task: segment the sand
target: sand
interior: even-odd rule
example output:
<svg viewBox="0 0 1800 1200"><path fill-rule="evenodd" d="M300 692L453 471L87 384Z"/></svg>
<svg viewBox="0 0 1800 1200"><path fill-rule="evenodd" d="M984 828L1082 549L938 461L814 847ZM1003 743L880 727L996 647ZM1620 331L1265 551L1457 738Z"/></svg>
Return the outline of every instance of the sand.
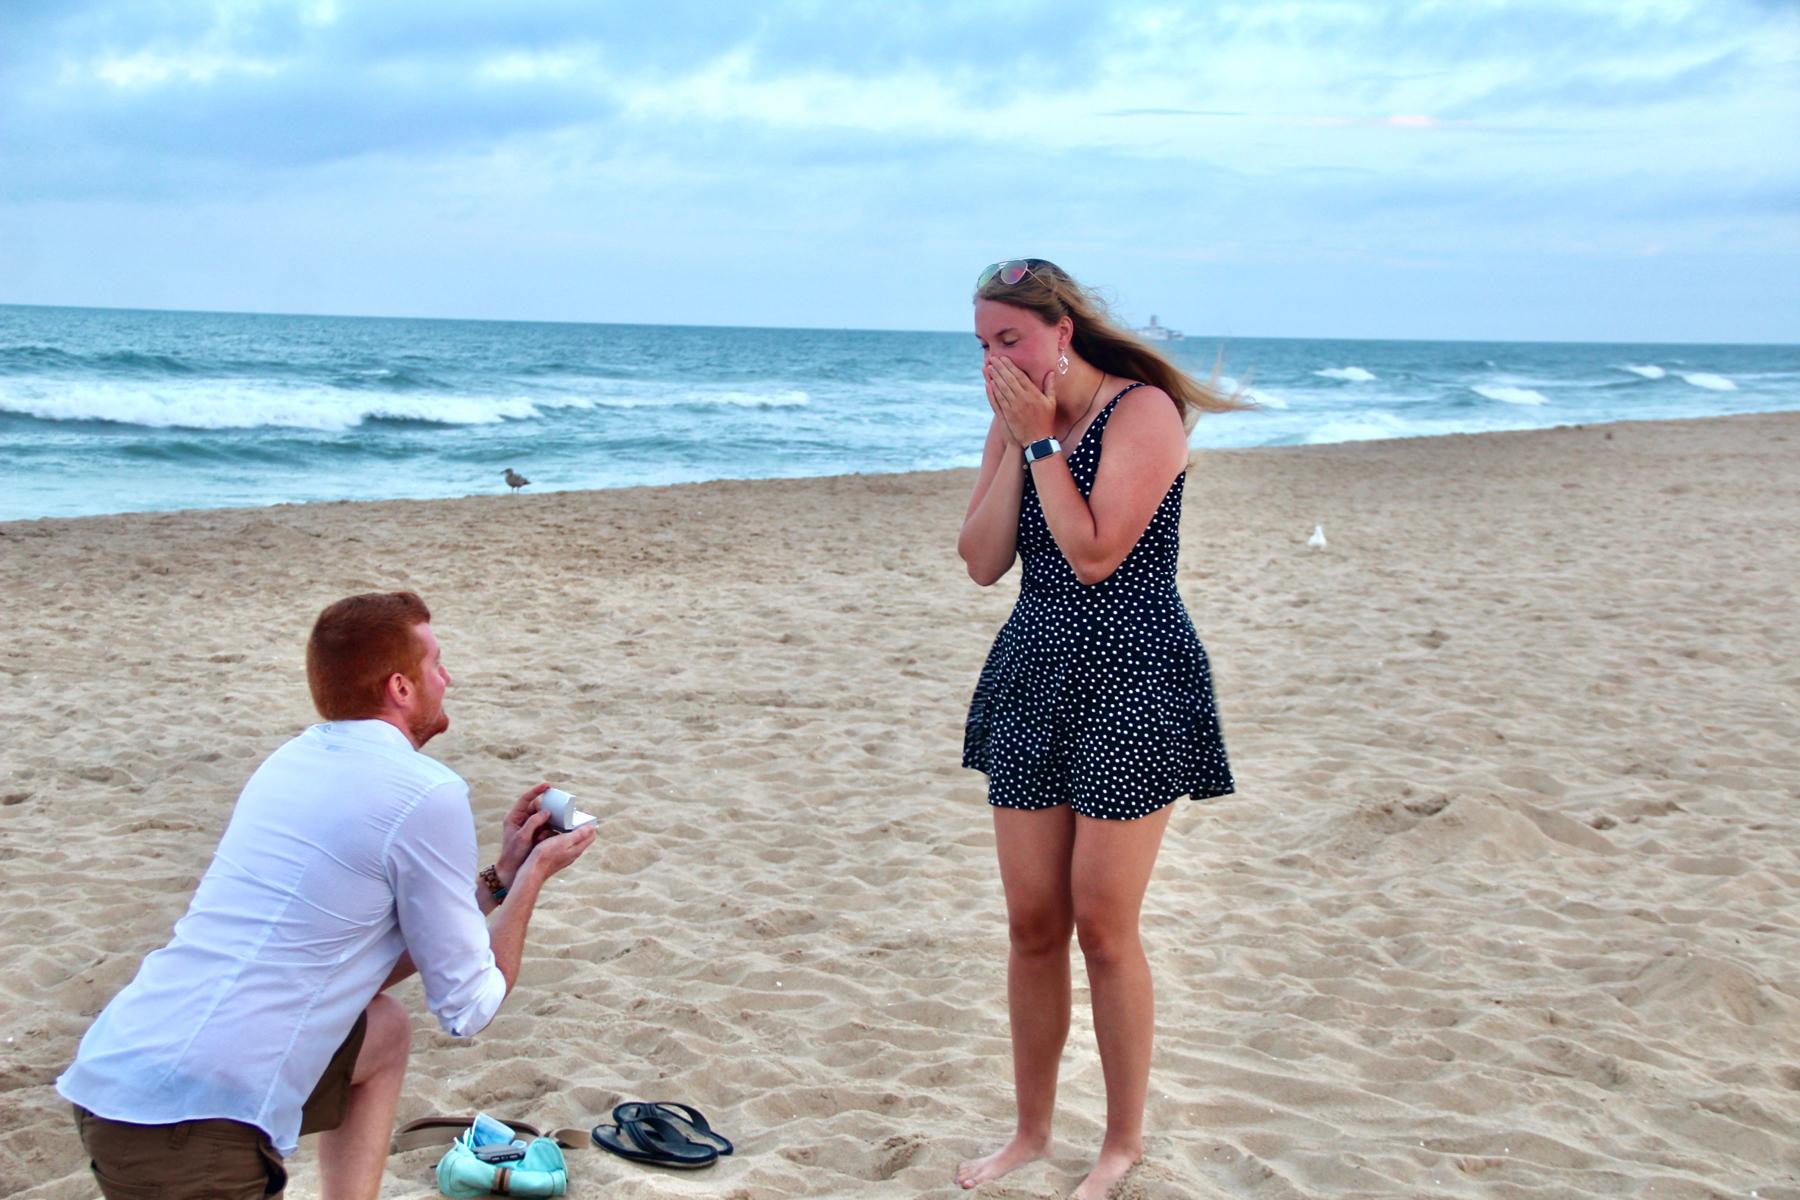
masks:
<svg viewBox="0 0 1800 1200"><path fill-rule="evenodd" d="M957 766L966 697L1018 585L972 586L953 551L971 473L947 473L129 516L0 524L0 832L9 914L0 938L0 1193L64 1199L94 1194L67 1112L50 1087L90 1020L180 916L245 777L310 718L300 648L317 609L351 591L413 587L428 598L453 676L452 729L429 748L471 781L486 857L505 805L530 782L553 779L602 816L601 844L545 892L519 991L472 1045L441 1035L409 982L416 1043L400 1116L481 1108L553 1125L590 1125L622 1098L689 1100L738 1141L738 1154L702 1174L654 1173L593 1152L571 1156L573 1197L951 1197L954 1164L1005 1139L1011 1117L1003 980L1006 935L981 778ZM1177 808L1144 911L1160 1006L1145 1163L1120 1192L1127 1197L1800 1197L1800 413L1200 455L1184 513L1182 588L1211 656L1239 794ZM1055 1155L979 1192L985 1199L1060 1196L1080 1180L1102 1130L1104 1099L1080 969ZM384 1195L431 1195L432 1151L392 1158ZM293 1197L318 1194L312 1144L294 1159Z"/></svg>

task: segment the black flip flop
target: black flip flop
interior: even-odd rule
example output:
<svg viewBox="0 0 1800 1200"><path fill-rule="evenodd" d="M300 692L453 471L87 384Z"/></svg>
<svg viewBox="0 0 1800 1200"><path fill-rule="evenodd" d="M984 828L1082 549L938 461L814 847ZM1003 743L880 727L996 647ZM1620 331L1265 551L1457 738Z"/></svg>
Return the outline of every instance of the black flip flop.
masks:
<svg viewBox="0 0 1800 1200"><path fill-rule="evenodd" d="M677 1102L629 1102L618 1105L611 1114L621 1126L657 1116L668 1122L691 1143L713 1147L721 1157L732 1154L734 1148L730 1140L712 1128L703 1113L691 1106Z"/></svg>
<svg viewBox="0 0 1800 1200"><path fill-rule="evenodd" d="M614 1125L600 1124L593 1127L589 1134L594 1145L634 1162L676 1169L697 1169L714 1165L719 1153L711 1146L691 1141L664 1118L650 1116L644 1119Z"/></svg>

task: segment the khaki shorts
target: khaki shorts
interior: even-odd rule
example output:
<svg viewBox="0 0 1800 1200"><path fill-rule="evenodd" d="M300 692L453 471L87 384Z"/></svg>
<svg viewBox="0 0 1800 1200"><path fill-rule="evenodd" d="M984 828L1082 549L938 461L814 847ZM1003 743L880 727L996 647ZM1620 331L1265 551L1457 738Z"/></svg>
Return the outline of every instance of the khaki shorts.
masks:
<svg viewBox="0 0 1800 1200"><path fill-rule="evenodd" d="M205 1119L158 1125L142 1125L102 1118L79 1106L74 1108L76 1126L102 1194L109 1200L258 1200L281 1195L288 1175L266 1132L252 1125L226 1119ZM354 1066L366 1032L366 1016L359 1015L348 1036L336 1051L302 1110L301 1135L338 1128L346 1115Z"/></svg>

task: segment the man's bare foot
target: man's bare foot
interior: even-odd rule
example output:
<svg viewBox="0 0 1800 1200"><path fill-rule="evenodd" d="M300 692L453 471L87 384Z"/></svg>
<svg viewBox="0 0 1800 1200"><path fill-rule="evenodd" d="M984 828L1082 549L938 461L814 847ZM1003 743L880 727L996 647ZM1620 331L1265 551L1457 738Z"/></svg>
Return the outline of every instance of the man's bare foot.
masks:
<svg viewBox="0 0 1800 1200"><path fill-rule="evenodd" d="M1092 1171L1071 1195L1070 1200L1106 1200L1111 1191L1130 1171L1142 1156L1141 1150L1136 1152L1103 1147Z"/></svg>
<svg viewBox="0 0 1800 1200"><path fill-rule="evenodd" d="M1049 1139L1029 1139L1021 1135L1016 1135L1007 1145L992 1155L962 1163L954 1174L955 1182L966 1190L998 1178L1020 1166L1045 1156L1049 1148Z"/></svg>

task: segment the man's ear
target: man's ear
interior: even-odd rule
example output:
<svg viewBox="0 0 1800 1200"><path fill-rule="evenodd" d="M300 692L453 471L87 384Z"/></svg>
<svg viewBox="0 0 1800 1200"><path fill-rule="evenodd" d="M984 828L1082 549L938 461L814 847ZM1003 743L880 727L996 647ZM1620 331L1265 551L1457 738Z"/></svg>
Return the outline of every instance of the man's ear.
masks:
<svg viewBox="0 0 1800 1200"><path fill-rule="evenodd" d="M403 672L394 672L387 679L387 692L390 700L395 704L403 707L410 699L412 692L412 682Z"/></svg>

